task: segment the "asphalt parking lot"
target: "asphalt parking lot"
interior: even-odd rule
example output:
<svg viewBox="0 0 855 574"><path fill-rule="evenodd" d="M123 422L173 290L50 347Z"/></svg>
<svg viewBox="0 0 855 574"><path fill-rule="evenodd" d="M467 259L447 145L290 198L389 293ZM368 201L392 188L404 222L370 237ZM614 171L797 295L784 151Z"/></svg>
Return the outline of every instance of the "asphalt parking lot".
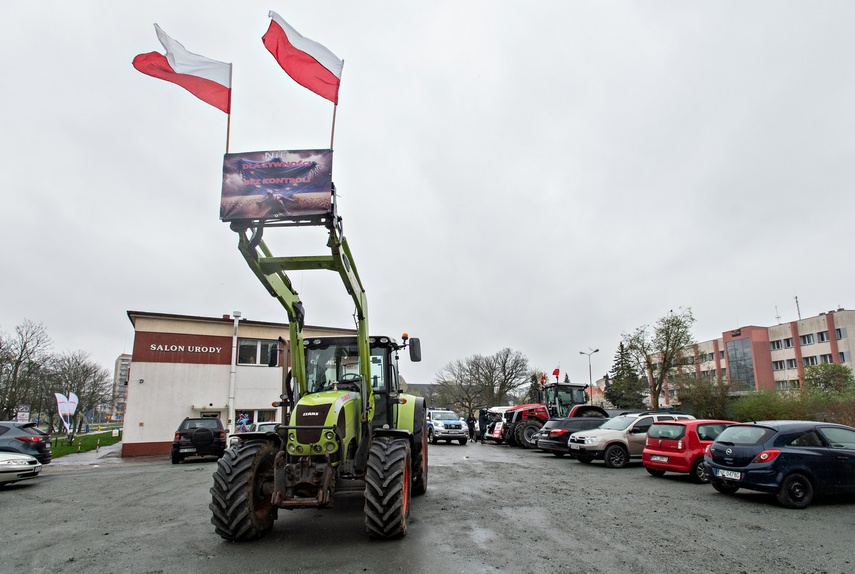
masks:
<svg viewBox="0 0 855 574"><path fill-rule="evenodd" d="M413 500L409 536L395 541L370 541L364 532L361 496L349 494L338 497L334 509L282 511L270 535L254 543L228 543L215 536L207 507L214 459L171 465L167 456L120 460L113 450L61 458L46 467L40 479L0 489L0 506L4 540L0 547L0 572L175 573L323 572L328 573L402 572L417 573L685 572L698 570L716 573L852 573L855 569L850 537L855 528L855 498L822 499L803 511L781 509L770 496L745 491L728 498L676 474L654 479L637 463L616 471L598 463L587 465L535 451L492 445L430 445L429 493Z"/></svg>

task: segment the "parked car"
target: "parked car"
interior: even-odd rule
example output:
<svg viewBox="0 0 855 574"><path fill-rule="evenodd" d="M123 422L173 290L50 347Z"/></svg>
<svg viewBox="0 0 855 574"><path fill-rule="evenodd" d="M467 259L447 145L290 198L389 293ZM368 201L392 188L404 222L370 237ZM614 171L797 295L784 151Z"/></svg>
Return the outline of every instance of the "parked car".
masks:
<svg viewBox="0 0 855 574"><path fill-rule="evenodd" d="M837 424L811 421L765 421L755 423L734 425L726 428L708 448L705 457L706 473L717 492L730 495L742 488L775 494L779 503L784 507L801 509L810 505L816 494L830 494L855 492L855 428Z"/></svg>
<svg viewBox="0 0 855 574"><path fill-rule="evenodd" d="M247 430L243 432L261 433L268 432L275 432L277 427L280 423L274 421L254 423L247 426ZM241 432L232 434L229 438L229 446L238 443L242 440L240 435L244 433Z"/></svg>
<svg viewBox="0 0 855 574"><path fill-rule="evenodd" d="M621 415L607 420L596 429L577 432L570 435L568 445L571 454L582 463L589 463L595 459L602 459L609 468L622 468L632 459L641 459L646 440L646 432L654 422L693 419L691 415L668 413L641 412Z"/></svg>
<svg viewBox="0 0 855 574"><path fill-rule="evenodd" d="M177 464L189 456L213 456L222 457L226 448L226 432L219 418L192 418L188 417L183 420L175 432L171 452L172 464Z"/></svg>
<svg viewBox="0 0 855 574"><path fill-rule="evenodd" d="M48 464L52 461L51 436L38 428L36 422L1 421L0 426L0 452L9 452L33 456L42 464Z"/></svg>
<svg viewBox="0 0 855 574"><path fill-rule="evenodd" d="M484 436L484 441L491 441L497 444L501 444L503 442L502 435L502 429L504 424L503 413L513 407L509 406L495 406L488 409L487 413L488 417L488 422Z"/></svg>
<svg viewBox="0 0 855 574"><path fill-rule="evenodd" d="M549 419L539 431L536 445L538 449L552 454L558 457L562 457L570 452L568 441L570 434L578 431L594 429L602 425L608 419L597 417L571 417L571 418Z"/></svg>
<svg viewBox="0 0 855 574"><path fill-rule="evenodd" d="M706 419L702 420L663 421L654 423L647 432L646 444L642 453L642 464L652 476L661 476L668 472L688 474L693 481L700 483L709 482L705 472L704 455L707 446L730 424L739 424L734 421Z"/></svg>
<svg viewBox="0 0 855 574"><path fill-rule="evenodd" d="M24 480L33 479L37 477L43 465L33 456L7 452L0 452L0 486Z"/></svg>
<svg viewBox="0 0 855 574"><path fill-rule="evenodd" d="M427 414L427 421L428 439L432 444L436 444L440 440L444 440L448 443L455 441L462 445L467 445L469 438L468 427L464 419L460 417L453 411L446 409L428 409Z"/></svg>

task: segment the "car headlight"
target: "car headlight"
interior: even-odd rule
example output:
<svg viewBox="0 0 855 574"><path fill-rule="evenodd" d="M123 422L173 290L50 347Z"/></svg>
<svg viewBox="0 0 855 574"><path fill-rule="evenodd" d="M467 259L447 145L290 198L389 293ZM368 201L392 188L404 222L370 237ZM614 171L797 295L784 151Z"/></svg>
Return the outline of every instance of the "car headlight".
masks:
<svg viewBox="0 0 855 574"><path fill-rule="evenodd" d="M585 437L584 440L584 444L588 445L595 444L599 442L599 438L594 436L592 437Z"/></svg>
<svg viewBox="0 0 855 574"><path fill-rule="evenodd" d="M442 422L436 421L435 420L434 425L436 428L440 429L444 428L444 426Z"/></svg>

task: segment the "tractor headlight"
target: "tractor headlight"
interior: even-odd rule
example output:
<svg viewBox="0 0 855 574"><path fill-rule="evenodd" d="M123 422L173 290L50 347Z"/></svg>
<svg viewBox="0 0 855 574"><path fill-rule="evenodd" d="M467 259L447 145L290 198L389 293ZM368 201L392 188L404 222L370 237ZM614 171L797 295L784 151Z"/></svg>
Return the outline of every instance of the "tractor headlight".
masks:
<svg viewBox="0 0 855 574"><path fill-rule="evenodd" d="M322 446L320 444L316 444L312 446L312 450L316 453L321 453L323 450Z"/></svg>
<svg viewBox="0 0 855 574"><path fill-rule="evenodd" d="M335 434L331 431L326 431L325 436L325 438L329 441L335 440L334 439Z"/></svg>
<svg viewBox="0 0 855 574"><path fill-rule="evenodd" d="M292 433L289 434L289 440L293 442L294 441L296 441L296 434L292 432Z"/></svg>
<svg viewBox="0 0 855 574"><path fill-rule="evenodd" d="M289 443L288 446L288 451L293 454L296 450L296 448L294 444L293 443Z"/></svg>
<svg viewBox="0 0 855 574"><path fill-rule="evenodd" d="M327 452L332 452L334 451L336 446L335 443L331 442L329 442L326 444L326 448Z"/></svg>

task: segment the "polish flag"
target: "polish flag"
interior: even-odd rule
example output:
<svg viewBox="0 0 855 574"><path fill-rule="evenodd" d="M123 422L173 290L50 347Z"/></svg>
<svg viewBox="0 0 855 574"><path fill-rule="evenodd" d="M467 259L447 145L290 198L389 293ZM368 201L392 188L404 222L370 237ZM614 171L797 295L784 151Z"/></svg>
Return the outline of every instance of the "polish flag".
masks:
<svg viewBox="0 0 855 574"><path fill-rule="evenodd" d="M560 372L560 363L559 363L552 372L553 376L558 377Z"/></svg>
<svg viewBox="0 0 855 574"><path fill-rule="evenodd" d="M275 12L270 11L268 16L272 19L268 30L262 38L264 44L285 72L296 82L337 105L343 62L324 46L301 35Z"/></svg>
<svg viewBox="0 0 855 574"><path fill-rule="evenodd" d="M189 52L178 42L170 37L155 23L158 39L166 50L166 55L156 52L137 55L133 61L133 66L139 71L147 75L174 83L184 88L200 99L228 114L230 109L231 64L214 60Z"/></svg>

